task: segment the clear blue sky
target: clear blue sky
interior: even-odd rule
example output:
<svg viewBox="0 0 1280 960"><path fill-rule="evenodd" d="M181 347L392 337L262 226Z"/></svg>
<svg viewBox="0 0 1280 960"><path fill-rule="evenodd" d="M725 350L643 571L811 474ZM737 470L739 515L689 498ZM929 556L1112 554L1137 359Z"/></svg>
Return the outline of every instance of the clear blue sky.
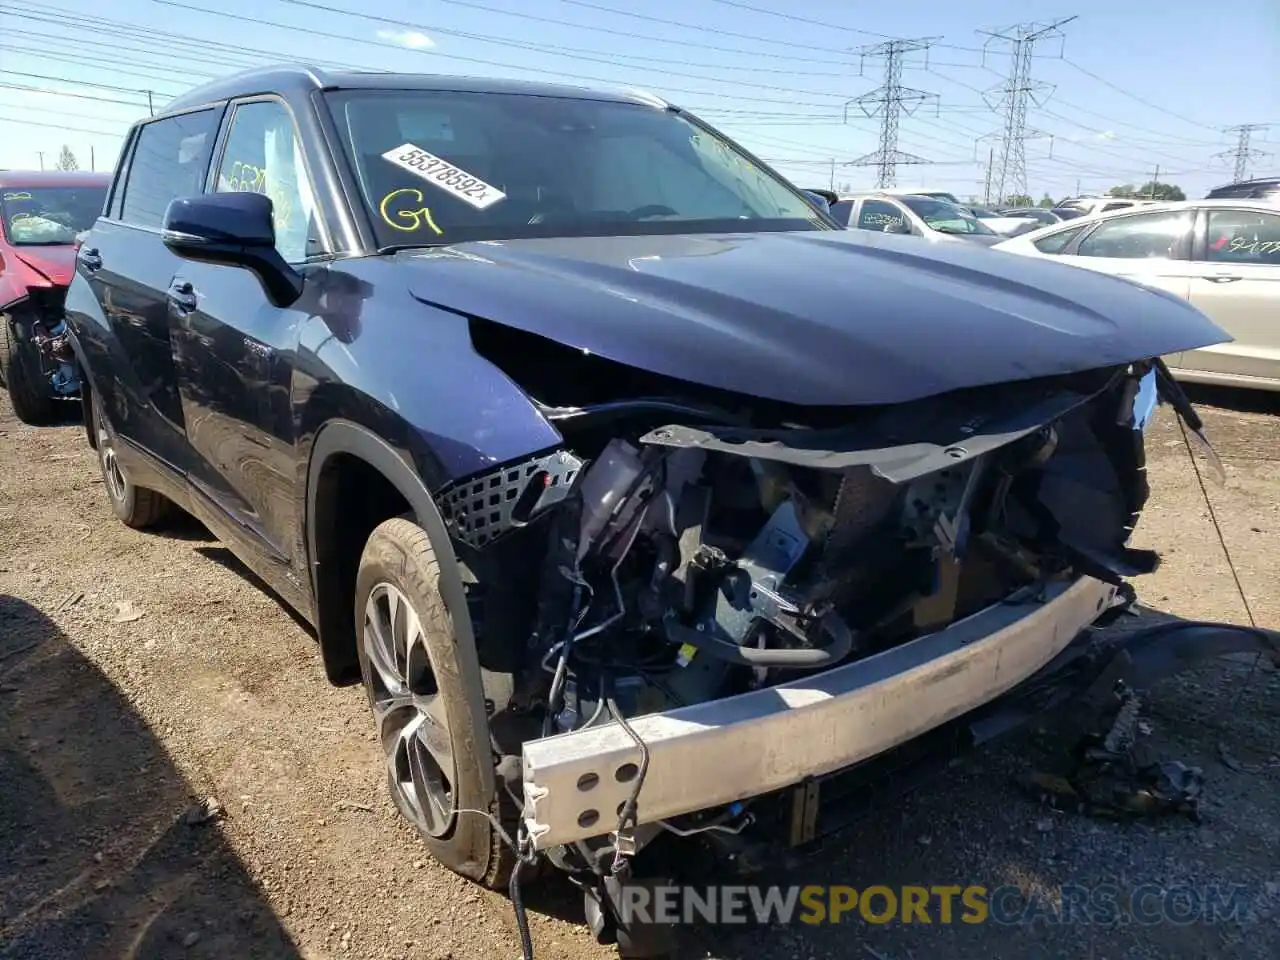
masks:
<svg viewBox="0 0 1280 960"><path fill-rule="evenodd" d="M1149 180L1158 164L1161 180L1178 183L1192 197L1232 177L1231 161L1213 156L1235 145L1222 128L1239 123L1273 123L1252 135L1255 147L1271 152L1251 165L1253 176L1280 169L1280 1L1238 0L1232 4L1017 0L876 4L831 0L410 0L114 0L0 0L0 169L49 166L66 144L85 168L111 169L128 123L168 98L213 76L276 59L414 71L477 74L647 88L698 112L803 185L826 186L833 180L857 188L873 185L875 169L848 163L877 148L880 122L847 102L879 86L884 62L859 57L859 48L891 38L936 38L928 52L909 55L902 84L939 95L901 121L899 149L936 163L898 167L899 186L929 186L980 197L990 142L977 139L1001 128L1002 118L985 103L981 92L1002 84L1009 70L1009 48L976 32L1075 15L1061 36L1037 44L1032 79L1044 85L1028 123L1048 136L1026 145L1029 193L1059 196Z"/></svg>

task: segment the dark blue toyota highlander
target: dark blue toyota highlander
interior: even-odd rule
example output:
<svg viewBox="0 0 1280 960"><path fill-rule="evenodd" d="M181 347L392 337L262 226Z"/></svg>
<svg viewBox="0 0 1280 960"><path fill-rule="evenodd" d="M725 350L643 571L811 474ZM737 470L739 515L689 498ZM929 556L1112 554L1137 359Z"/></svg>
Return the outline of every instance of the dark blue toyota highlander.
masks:
<svg viewBox="0 0 1280 960"><path fill-rule="evenodd" d="M281 67L229 77L193 91L131 129L103 214L82 244L67 307L88 429L115 514L130 527L158 526L178 508L201 520L315 630L330 680L365 684L393 799L443 864L484 885L504 883L517 865L543 858L605 890L657 836L694 838L730 851L766 820L767 803L937 729L1015 688L1124 597L1127 578L1152 570L1157 558L1127 544L1146 498L1142 429L1159 396L1196 425L1159 357L1228 339L1196 309L1164 293L1086 270L979 249L841 229L806 195L695 116L653 97L526 83Z"/></svg>

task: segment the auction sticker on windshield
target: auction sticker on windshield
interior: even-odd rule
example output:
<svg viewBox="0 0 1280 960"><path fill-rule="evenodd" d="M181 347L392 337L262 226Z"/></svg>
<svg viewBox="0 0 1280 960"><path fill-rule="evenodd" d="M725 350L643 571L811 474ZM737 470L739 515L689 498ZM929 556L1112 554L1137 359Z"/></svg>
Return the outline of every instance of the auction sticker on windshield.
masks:
<svg viewBox="0 0 1280 960"><path fill-rule="evenodd" d="M435 186L452 194L477 209L483 210L505 198L505 193L455 165L411 143L407 143L381 154L384 159L420 177Z"/></svg>

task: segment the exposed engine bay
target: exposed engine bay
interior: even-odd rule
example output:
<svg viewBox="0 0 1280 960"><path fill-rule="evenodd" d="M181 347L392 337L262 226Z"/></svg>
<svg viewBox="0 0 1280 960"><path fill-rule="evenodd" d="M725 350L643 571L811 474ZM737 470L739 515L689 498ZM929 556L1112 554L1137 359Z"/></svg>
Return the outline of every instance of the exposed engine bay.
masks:
<svg viewBox="0 0 1280 960"><path fill-rule="evenodd" d="M1086 575L1120 587L1127 577L1154 570L1158 557L1126 545L1147 496L1142 429L1169 380L1158 361L974 391L972 395L897 406L852 426L830 422L753 427L729 416L717 422L670 401L614 402L591 409L547 408L566 432L565 449L474 484L443 503L454 530L485 543L512 526L546 530L534 538L546 551L535 573L537 609L511 704L539 727L525 736L547 738L772 687L891 650L996 605L1025 603L1050 584ZM601 816L597 843L576 845L583 857L618 856L621 836L633 850L643 772L616 825ZM745 803L657 824L681 836L706 830L733 831L750 817ZM566 869L584 866L572 849L560 850ZM1175 385L1174 406L1195 417Z"/></svg>
<svg viewBox="0 0 1280 960"><path fill-rule="evenodd" d="M1007 444L975 455L960 451L961 462L895 482L871 464L827 469L691 446L660 446L676 428L610 440L583 470L572 497L562 502L555 538L559 550L542 588L542 624L534 643L552 683L546 732L571 730L604 717L600 689L607 680L628 716L727 696L884 650L1000 601L1023 587L1082 568L1110 580L1154 568L1155 558L1124 546L1147 493L1141 475L1141 435L1117 418L1115 395L1079 407Z"/></svg>

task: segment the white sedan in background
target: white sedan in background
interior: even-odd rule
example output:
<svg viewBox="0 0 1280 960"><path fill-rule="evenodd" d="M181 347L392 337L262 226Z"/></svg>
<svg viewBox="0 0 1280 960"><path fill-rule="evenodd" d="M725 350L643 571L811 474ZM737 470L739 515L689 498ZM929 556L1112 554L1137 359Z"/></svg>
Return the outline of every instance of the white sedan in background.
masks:
<svg viewBox="0 0 1280 960"><path fill-rule="evenodd" d="M1191 302L1233 337L1233 341L1164 358L1177 378L1184 381L1280 391L1280 209L1272 202L1246 200L1198 200L1145 205L1110 214L1069 221L999 242L992 249L1027 256L1051 257L1076 266L1119 276L1167 291Z"/></svg>

